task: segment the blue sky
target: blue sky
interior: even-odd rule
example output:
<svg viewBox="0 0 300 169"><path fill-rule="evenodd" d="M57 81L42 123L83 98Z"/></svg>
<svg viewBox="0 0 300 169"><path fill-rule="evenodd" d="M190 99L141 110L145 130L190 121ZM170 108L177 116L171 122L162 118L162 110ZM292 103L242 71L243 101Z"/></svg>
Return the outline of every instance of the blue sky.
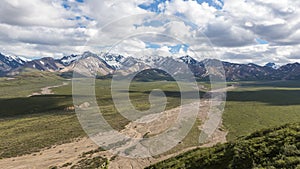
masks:
<svg viewBox="0 0 300 169"><path fill-rule="evenodd" d="M139 7L143 9L145 9L153 12L160 13L164 11L161 11L158 7L158 5L167 1L171 1L169 0L154 0L152 3L148 4L140 4ZM215 8L220 10L221 9L222 9L224 3L223 0L215 0L217 1L221 4L223 5L220 5L218 4L212 0L195 0L199 3L197 4L207 3L211 6L215 7Z"/></svg>
<svg viewBox="0 0 300 169"><path fill-rule="evenodd" d="M268 44L269 42L265 40L258 38L256 38L257 43L262 44Z"/></svg>

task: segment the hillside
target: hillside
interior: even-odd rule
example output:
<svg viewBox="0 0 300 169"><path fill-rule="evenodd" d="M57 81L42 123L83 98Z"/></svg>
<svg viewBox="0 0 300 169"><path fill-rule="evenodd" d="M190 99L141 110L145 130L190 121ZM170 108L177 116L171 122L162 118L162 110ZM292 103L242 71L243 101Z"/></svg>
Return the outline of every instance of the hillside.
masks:
<svg viewBox="0 0 300 169"><path fill-rule="evenodd" d="M250 135L237 139L236 141L217 145L211 148L201 149L196 149L158 163L146 168L150 169L169 168L194 169L237 169L265 168L276 169L274 168L291 169L300 169L300 123L294 123L274 128L258 131Z"/></svg>

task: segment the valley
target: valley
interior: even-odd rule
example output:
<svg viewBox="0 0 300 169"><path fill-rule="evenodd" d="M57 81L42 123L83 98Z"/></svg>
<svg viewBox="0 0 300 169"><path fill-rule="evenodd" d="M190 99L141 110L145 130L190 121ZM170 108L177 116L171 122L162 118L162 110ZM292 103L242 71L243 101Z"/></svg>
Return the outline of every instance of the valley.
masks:
<svg viewBox="0 0 300 169"><path fill-rule="evenodd" d="M79 123L73 108L71 82L54 73L28 70L29 74L25 72L13 79L1 78L2 91L0 102L1 107L0 116L0 134L1 138L0 145L0 166L31 168L33 164L43 168L54 166L61 168L69 168L76 165L90 166L99 164L87 162L93 160L100 161L111 168L121 168L131 164L136 167L146 167L160 161L177 155L181 153L198 147L210 147L218 143L229 142L239 140L245 136L257 131L291 123L296 123L300 121L299 111L300 81L250 81L228 82L227 100L223 117L223 122L210 140L203 145L199 145L198 141L201 125L206 116L208 104L203 97L209 89L210 84L206 82L198 82L200 96L202 97L202 112L194 126L183 142L164 154L146 159L134 160L130 163L124 163L128 160L98 149L96 145L87 138ZM130 97L133 104L140 110L147 110L150 106L148 101L149 91L159 88L165 92L167 99L166 112L175 110L180 104L179 89L175 81L133 81L130 86ZM113 128L131 135L139 131L148 131L141 126L134 128L138 124L133 124L117 112L111 99L109 79L97 79L95 84L97 102L105 118ZM56 86L51 88L52 92L26 97L35 92L41 92L40 88L44 88ZM36 160L49 159L47 163L32 163ZM154 134L160 132L161 127L152 128ZM17 93L15 89L22 84L23 90ZM27 167L18 165L28 161ZM82 159L85 164L78 164ZM85 157L80 155L87 152ZM147 133L137 134L142 136ZM165 122L169 120L160 119ZM73 155L69 154L74 151ZM155 126L162 124L161 122Z"/></svg>
<svg viewBox="0 0 300 169"><path fill-rule="evenodd" d="M29 1L13 0L2 0L0 10L0 169L300 169L300 1L288 0L130 0L34 0Z"/></svg>

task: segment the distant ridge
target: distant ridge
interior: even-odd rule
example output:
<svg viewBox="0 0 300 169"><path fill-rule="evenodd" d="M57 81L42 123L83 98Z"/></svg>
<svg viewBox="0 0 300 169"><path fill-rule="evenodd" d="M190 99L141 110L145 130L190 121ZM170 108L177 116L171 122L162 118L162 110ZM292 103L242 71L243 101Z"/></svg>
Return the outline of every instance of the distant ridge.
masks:
<svg viewBox="0 0 300 169"><path fill-rule="evenodd" d="M171 65L175 63L178 65L183 64L187 64L190 69L199 80L208 80L210 75L204 66L218 60L212 59L207 59L200 61L197 60L188 55L177 58L172 57L150 56L146 56L141 58L127 57L117 54L110 54L112 53L98 55L90 52L85 52L80 55L73 55L65 56L60 59L56 59L48 57L32 60L26 60L20 57L14 56L7 56L0 53L0 76L11 76L17 74L23 68L30 68L42 71L57 72L72 72L78 60L90 63L91 67L102 75L106 75L113 74L118 71L128 75L136 70L142 70L150 68L154 66L158 66L163 64L172 67L175 73L184 73L179 68ZM242 64L220 61L223 65L226 77L226 80L230 81L263 80L300 80L300 63L292 63L281 66L278 66L273 63L268 63L264 66L260 66L252 63L246 64Z"/></svg>

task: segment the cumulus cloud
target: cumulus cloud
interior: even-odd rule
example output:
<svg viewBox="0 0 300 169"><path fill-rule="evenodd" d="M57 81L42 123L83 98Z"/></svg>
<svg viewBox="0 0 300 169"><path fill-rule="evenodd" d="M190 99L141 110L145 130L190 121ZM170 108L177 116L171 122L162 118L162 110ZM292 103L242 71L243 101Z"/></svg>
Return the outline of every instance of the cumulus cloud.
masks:
<svg viewBox="0 0 300 169"><path fill-rule="evenodd" d="M19 0L5 0L1 2L0 11L0 22L10 25L25 26L36 26L59 27L73 27L76 23L70 20L65 19L74 16L71 12L66 11L64 7L60 3L60 1L40 0L33 0L24 2Z"/></svg>
<svg viewBox="0 0 300 169"><path fill-rule="evenodd" d="M210 6L206 3L199 4L197 1L189 1L175 0L173 1L167 1L165 7L165 13L171 15L177 15L182 16L186 19L196 24L201 27L208 23L211 20L215 18L216 13L217 9L211 6Z"/></svg>
<svg viewBox="0 0 300 169"><path fill-rule="evenodd" d="M244 46L254 44L255 38L255 37L254 33L241 27L234 25L231 21L219 19L216 19L216 20L210 23L208 23L204 30L204 34L209 38L213 45L220 46L231 47L240 46Z"/></svg>
<svg viewBox="0 0 300 169"><path fill-rule="evenodd" d="M254 0L250 1L232 0L206 0L202 3L191 0L153 1L155 0L103 0L99 1L89 0L80 3L75 0L34 0L26 2L19 0L3 0L0 7L0 50L7 53L33 57L46 56L59 57L66 54L79 53L86 49L93 50L93 46L98 50L105 50L112 49L116 52L132 55L153 55L176 56L188 54L192 54L191 50L204 53L203 55L211 56L214 48L220 59L239 62L255 62L261 64L271 61L278 63L283 63L299 60L300 30L300 1L288 0L277 1L271 0ZM187 44L189 51L182 48L172 52L172 47L181 44ZM149 47L149 43L157 44L157 47ZM175 16L182 19L173 19L167 15ZM141 5L149 7L144 9ZM166 15L161 17L158 13ZM262 40L265 44L259 44Z"/></svg>
<svg viewBox="0 0 300 169"><path fill-rule="evenodd" d="M263 38L269 42L274 45L282 45L299 44L299 38L293 38L295 33L299 29L300 17L300 13L297 9L300 7L300 3L298 1L286 0L280 1L260 0L248 1L230 0L226 0L224 6L224 10L227 11L226 16L236 24L240 26L244 24L246 28L250 30L258 36Z"/></svg>
<svg viewBox="0 0 300 169"><path fill-rule="evenodd" d="M1 51L7 53L17 55L32 57L50 56L55 57L62 56L64 53L77 52L77 46L82 46L85 44L86 40L93 32L92 26L95 25L95 21L91 20L87 17L81 14L76 1L40 0L34 0L26 2L18 0L5 0L1 2L0 11L0 37Z"/></svg>
<svg viewBox="0 0 300 169"><path fill-rule="evenodd" d="M85 5L80 6L80 9L86 14L93 17L95 20L96 18L99 27L103 27L104 25L108 24L113 21L117 20L121 18L131 16L131 15L142 14L146 13L148 12L138 7L139 4L145 3L149 3L152 1L148 0L126 0L128 1L120 0L103 0L99 1L91 0L86 0L84 4Z"/></svg>

